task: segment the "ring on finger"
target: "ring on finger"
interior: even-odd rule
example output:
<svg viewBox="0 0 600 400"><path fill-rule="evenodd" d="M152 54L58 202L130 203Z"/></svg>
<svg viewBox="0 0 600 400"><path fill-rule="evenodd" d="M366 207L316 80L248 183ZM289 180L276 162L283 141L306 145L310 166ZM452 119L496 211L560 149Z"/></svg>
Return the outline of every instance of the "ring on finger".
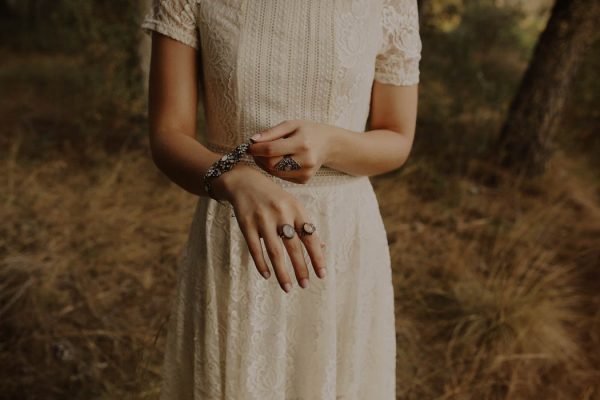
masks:
<svg viewBox="0 0 600 400"><path fill-rule="evenodd" d="M316 231L316 229L315 225L309 222L304 222L302 225L301 231L299 233L300 236L311 235Z"/></svg>
<svg viewBox="0 0 600 400"><path fill-rule="evenodd" d="M279 171L288 171L301 169L301 167L299 163L295 160L289 155L290 154L286 155L275 165L275 169Z"/></svg>
<svg viewBox="0 0 600 400"><path fill-rule="evenodd" d="M295 230L293 226L287 223L282 225L281 232L279 233L280 237L284 238L289 239L293 238L295 234Z"/></svg>

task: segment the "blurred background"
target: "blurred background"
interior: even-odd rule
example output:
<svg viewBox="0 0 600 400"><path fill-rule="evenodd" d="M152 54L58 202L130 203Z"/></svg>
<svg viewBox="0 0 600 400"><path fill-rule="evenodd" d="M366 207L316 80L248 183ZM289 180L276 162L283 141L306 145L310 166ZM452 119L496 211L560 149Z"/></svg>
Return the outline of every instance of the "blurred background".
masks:
<svg viewBox="0 0 600 400"><path fill-rule="evenodd" d="M597 38L598 2L578 0L427 0L419 2L423 45L418 124L413 150L407 163L397 171L372 178L380 202L393 260L398 348L397 383L399 399L600 399L600 106L600 44ZM169 302L175 286L176 263L188 233L196 198L169 181L151 162L147 139L146 95L149 43L139 27L149 1L59 0L0 0L0 398L10 399L153 399L157 397Z"/></svg>

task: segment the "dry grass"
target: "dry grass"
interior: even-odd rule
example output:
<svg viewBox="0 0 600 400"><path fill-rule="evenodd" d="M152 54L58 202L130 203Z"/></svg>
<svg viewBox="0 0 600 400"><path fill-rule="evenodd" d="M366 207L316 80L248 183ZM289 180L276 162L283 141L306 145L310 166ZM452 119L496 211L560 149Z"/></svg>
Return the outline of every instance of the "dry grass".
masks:
<svg viewBox="0 0 600 400"><path fill-rule="evenodd" d="M448 177L447 192L440 192L437 199L424 202L410 193L411 178L422 165L408 166L400 179L382 179L376 182L379 193L394 193L393 197L380 196L393 255L398 336L398 395L403 399L589 399L599 397L598 342L598 262L600 258L600 217L596 193L566 171L557 169L573 163L557 154L555 164L546 177L534 183L510 181L493 189L478 185L468 177Z"/></svg>
<svg viewBox="0 0 600 400"><path fill-rule="evenodd" d="M9 188L2 197L2 228L0 246L2 253L0 276L0 318L2 322L2 345L0 363L3 375L12 378L2 380L2 393L15 393L15 398L33 398L37 392L41 398L63 398L66 392L79 393L82 399L108 392L121 395L140 388L139 379L153 383L146 390L153 393L161 349L156 341L166 317L168 297L174 278L174 265L189 222L193 198L174 188L156 172L142 149L124 148L122 153L104 156L105 165L84 169L59 159L34 166L19 159L19 143L15 141L8 157L2 164L3 187Z"/></svg>
<svg viewBox="0 0 600 400"><path fill-rule="evenodd" d="M480 183L491 168L475 163L466 175L443 174L425 161L413 157L400 173L373 178L388 233L393 262L398 334L398 396L403 399L600 399L600 278L600 209L597 183L577 171L586 166L559 154L545 178L531 183L505 175L493 189ZM151 163L144 138L136 136L117 142L96 136L84 138L66 132L72 117L29 90L0 105L2 142L0 164L1 195L0 264L0 392L5 399L156 399L169 299L175 284L175 264L188 232L195 199L165 179ZM43 148L36 145L49 135L55 140ZM118 128L120 122L107 119L99 122ZM31 121L50 121L56 117L56 125Z"/></svg>

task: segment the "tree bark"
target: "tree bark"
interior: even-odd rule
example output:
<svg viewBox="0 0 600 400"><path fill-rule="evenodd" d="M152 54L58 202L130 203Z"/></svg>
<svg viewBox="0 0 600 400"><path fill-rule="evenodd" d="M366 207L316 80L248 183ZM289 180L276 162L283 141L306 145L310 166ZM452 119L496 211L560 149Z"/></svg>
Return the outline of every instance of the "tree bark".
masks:
<svg viewBox="0 0 600 400"><path fill-rule="evenodd" d="M562 113L576 72L592 43L598 36L597 25L600 19L600 2L581 0L556 0L546 27L536 43L531 60L526 70L516 94L510 106L508 114L499 136L497 157L500 165L523 173L528 176L537 176L544 173L555 146L553 140L561 120Z"/></svg>

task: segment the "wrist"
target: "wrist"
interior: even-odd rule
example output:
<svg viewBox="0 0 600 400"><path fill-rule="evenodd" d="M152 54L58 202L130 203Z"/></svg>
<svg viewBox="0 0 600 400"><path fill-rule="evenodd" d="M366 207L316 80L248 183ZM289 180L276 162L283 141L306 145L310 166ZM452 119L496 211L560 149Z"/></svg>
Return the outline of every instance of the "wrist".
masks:
<svg viewBox="0 0 600 400"><path fill-rule="evenodd" d="M344 140L348 134L354 133L342 128L337 127L333 127L329 132L327 136L327 142L325 155L323 165L330 167L337 165L343 149L344 147Z"/></svg>
<svg viewBox="0 0 600 400"><path fill-rule="evenodd" d="M204 190L208 196L220 202L224 199L229 201L229 193L225 186L220 188L223 190L219 190L219 186L217 182L217 194L214 189L213 181L222 182L218 179L224 174L231 171L242 159L247 152L251 142L246 142L238 145L232 150L226 154L222 155L217 161L213 162L205 173L203 178L204 182Z"/></svg>
<svg viewBox="0 0 600 400"><path fill-rule="evenodd" d="M240 177L243 180L250 173L256 172L253 168L245 164L240 163L232 168L232 169L222 174L211 181L212 192L216 199L227 201L231 203L233 200L236 188L239 188Z"/></svg>

